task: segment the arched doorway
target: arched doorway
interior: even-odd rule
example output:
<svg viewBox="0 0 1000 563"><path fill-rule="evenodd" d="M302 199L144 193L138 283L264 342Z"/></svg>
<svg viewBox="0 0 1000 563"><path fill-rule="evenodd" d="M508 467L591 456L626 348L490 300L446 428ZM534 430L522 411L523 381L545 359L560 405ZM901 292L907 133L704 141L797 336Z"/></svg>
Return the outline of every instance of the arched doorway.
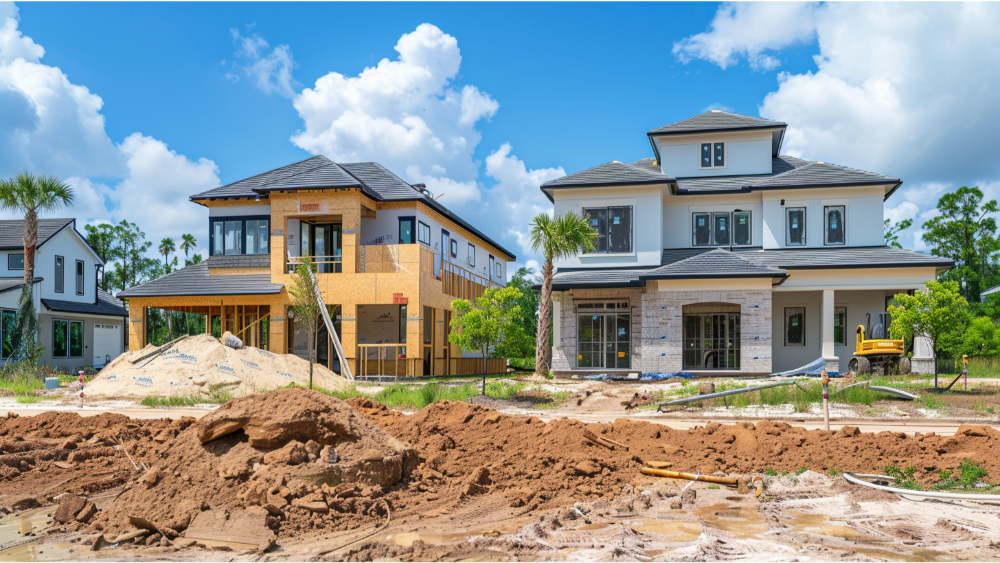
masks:
<svg viewBox="0 0 1000 563"><path fill-rule="evenodd" d="M683 369L702 370L738 370L740 366L740 308L739 304L721 303L697 303L683 306Z"/></svg>

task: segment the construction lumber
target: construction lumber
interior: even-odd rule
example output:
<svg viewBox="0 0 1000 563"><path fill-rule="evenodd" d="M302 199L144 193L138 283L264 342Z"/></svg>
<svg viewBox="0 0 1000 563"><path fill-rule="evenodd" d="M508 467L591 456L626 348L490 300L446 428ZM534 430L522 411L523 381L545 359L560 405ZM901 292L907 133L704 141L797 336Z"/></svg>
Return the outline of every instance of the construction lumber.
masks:
<svg viewBox="0 0 1000 563"><path fill-rule="evenodd" d="M584 438L596 444L611 450L615 450L615 444L614 444L607 440L594 434L594 433L588 430L583 430L582 434Z"/></svg>
<svg viewBox="0 0 1000 563"><path fill-rule="evenodd" d="M641 473L647 475L678 479L683 479L695 481L700 481L717 484L731 486L738 486L738 478L720 477L709 475L700 475L661 469L649 468L642 468Z"/></svg>

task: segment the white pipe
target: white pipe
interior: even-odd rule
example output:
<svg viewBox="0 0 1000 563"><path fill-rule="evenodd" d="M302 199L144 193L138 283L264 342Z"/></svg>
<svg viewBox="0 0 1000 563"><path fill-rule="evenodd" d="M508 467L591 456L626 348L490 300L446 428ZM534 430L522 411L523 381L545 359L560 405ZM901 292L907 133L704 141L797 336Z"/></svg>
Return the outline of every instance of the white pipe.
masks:
<svg viewBox="0 0 1000 563"><path fill-rule="evenodd" d="M850 483L888 492L894 493L905 498L914 499L922 499L926 498L933 499L960 500L993 503L1000 503L1000 495L984 494L955 493L940 491L920 491L880 485L866 481L860 478L879 478L892 481L893 477L875 474L859 474L846 472L842 476Z"/></svg>

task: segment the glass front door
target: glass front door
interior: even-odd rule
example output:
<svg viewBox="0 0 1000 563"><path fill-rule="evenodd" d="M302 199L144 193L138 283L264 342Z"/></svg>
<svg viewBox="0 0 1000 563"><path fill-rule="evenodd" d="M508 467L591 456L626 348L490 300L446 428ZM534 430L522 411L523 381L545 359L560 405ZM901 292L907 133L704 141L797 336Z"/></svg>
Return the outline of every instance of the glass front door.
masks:
<svg viewBox="0 0 1000 563"><path fill-rule="evenodd" d="M614 302L612 303L582 303L577 306L578 316L578 351L577 368L630 369L630 315L627 302Z"/></svg>
<svg viewBox="0 0 1000 563"><path fill-rule="evenodd" d="M683 369L740 369L740 313L696 313L694 314L684 314L683 335L684 344Z"/></svg>
<svg viewBox="0 0 1000 563"><path fill-rule="evenodd" d="M328 273L341 272L342 237L340 224L313 224L301 222L301 254L311 258L316 267L317 273Z"/></svg>

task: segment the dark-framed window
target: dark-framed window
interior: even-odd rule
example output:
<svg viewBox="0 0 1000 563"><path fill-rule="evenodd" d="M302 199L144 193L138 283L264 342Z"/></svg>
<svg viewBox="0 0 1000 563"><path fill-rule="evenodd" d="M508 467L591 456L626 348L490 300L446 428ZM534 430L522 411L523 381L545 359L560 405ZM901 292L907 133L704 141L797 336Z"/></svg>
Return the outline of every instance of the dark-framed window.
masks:
<svg viewBox="0 0 1000 563"><path fill-rule="evenodd" d="M11 309L4 309L0 311L0 342L3 342L0 346L0 359L7 359L13 354L13 341L16 329L16 311Z"/></svg>
<svg viewBox="0 0 1000 563"><path fill-rule="evenodd" d="M847 325L847 307L843 306L836 306L834 309L834 342L836 345L845 346L847 345Z"/></svg>
<svg viewBox="0 0 1000 563"><path fill-rule="evenodd" d="M15 254L11 253L13 254L8 254L8 270L24 270L24 253Z"/></svg>
<svg viewBox="0 0 1000 563"><path fill-rule="evenodd" d="M806 342L805 335L805 307L784 307L784 346L789 347L804 347Z"/></svg>
<svg viewBox="0 0 1000 563"><path fill-rule="evenodd" d="M577 368L611 368L626 369L630 367L631 351L631 320L629 303L625 301L614 301L610 302L585 302L576 304L577 322Z"/></svg>
<svg viewBox="0 0 1000 563"><path fill-rule="evenodd" d="M458 254L458 244L457 239L452 238L450 242L450 253L453 258L457 258Z"/></svg>
<svg viewBox="0 0 1000 563"><path fill-rule="evenodd" d="M54 266L55 272L55 281L54 285L55 287L54 291L58 293L64 293L65 277L65 260L63 256L55 256L55 262Z"/></svg>
<svg viewBox="0 0 1000 563"><path fill-rule="evenodd" d="M785 210L786 218L786 245L793 246L802 246L806 244L806 207L790 207Z"/></svg>
<svg viewBox="0 0 1000 563"><path fill-rule="evenodd" d="M753 228L752 215L751 211L734 211L732 212L697 212L692 214L692 246L747 246L752 245L752 232Z"/></svg>
<svg viewBox="0 0 1000 563"><path fill-rule="evenodd" d="M210 218L209 245L211 255L240 255L269 254L270 222L269 216L241 216L239 217L226 217Z"/></svg>
<svg viewBox="0 0 1000 563"><path fill-rule="evenodd" d="M729 369L738 370L740 366L740 344L741 340L740 325L740 312L705 312L703 313L683 313L682 333L684 345L682 361L683 369Z"/></svg>
<svg viewBox="0 0 1000 563"><path fill-rule="evenodd" d="M615 206L603 208L583 208L583 214L588 217L588 223L597 233L594 243L595 248L594 253L631 253L633 248L632 241L632 206Z"/></svg>
<svg viewBox="0 0 1000 563"><path fill-rule="evenodd" d="M85 285L84 262L80 260L76 260L75 265L75 285L76 295L84 295L85 289Z"/></svg>
<svg viewBox="0 0 1000 563"><path fill-rule="evenodd" d="M475 267L475 257L476 253L475 251L475 247L472 243L468 243L468 263L471 267Z"/></svg>
<svg viewBox="0 0 1000 563"><path fill-rule="evenodd" d="M495 264L495 276L498 278L502 279L503 275L502 270L502 262L500 261L496 261Z"/></svg>
<svg viewBox="0 0 1000 563"><path fill-rule="evenodd" d="M399 307L399 344L406 344L407 332L407 305L401 304Z"/></svg>
<svg viewBox="0 0 1000 563"><path fill-rule="evenodd" d="M493 277L493 273L495 265L495 259L493 255L489 255L488 258L488 275Z"/></svg>
<svg viewBox="0 0 1000 563"><path fill-rule="evenodd" d="M83 357L84 343L84 321L59 319L53 319L52 348L52 356L61 358L68 357L72 358L79 357Z"/></svg>
<svg viewBox="0 0 1000 563"><path fill-rule="evenodd" d="M416 242L415 237L415 217L409 216L411 217L399 217L399 244L412 244Z"/></svg>
<svg viewBox="0 0 1000 563"><path fill-rule="evenodd" d="M430 246L431 231L429 226L422 221L418 221L417 226L417 238L418 242L422 243L428 246Z"/></svg>
<svg viewBox="0 0 1000 563"><path fill-rule="evenodd" d="M842 205L824 206L824 213L825 233L824 242L825 245L842 245L846 243L846 207Z"/></svg>
<svg viewBox="0 0 1000 563"><path fill-rule="evenodd" d="M714 143L702 143L700 146L701 150L699 167L704 169L707 168L726 168L726 142L716 142Z"/></svg>

